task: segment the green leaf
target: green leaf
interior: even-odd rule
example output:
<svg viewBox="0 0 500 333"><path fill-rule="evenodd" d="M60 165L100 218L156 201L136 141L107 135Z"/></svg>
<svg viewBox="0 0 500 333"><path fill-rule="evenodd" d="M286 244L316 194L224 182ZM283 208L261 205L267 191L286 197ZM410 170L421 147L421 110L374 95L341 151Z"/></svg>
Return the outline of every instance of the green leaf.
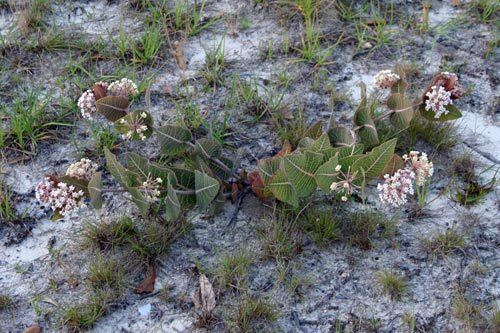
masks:
<svg viewBox="0 0 500 333"><path fill-rule="evenodd" d="M258 162L259 173L261 177L265 184L279 169L281 164L281 159L276 157L271 157L273 158L268 158L260 160Z"/></svg>
<svg viewBox="0 0 500 333"><path fill-rule="evenodd" d="M402 94L398 93L393 93L387 101L387 105L389 109L395 111L390 116L390 120L393 125L396 129L400 131L406 129L409 125L412 119L414 114L413 107L411 101Z"/></svg>
<svg viewBox="0 0 500 333"><path fill-rule="evenodd" d="M128 99L124 97L120 96L106 96L96 101L96 107L97 111L110 121L114 122L128 114L127 111L130 103Z"/></svg>
<svg viewBox="0 0 500 333"><path fill-rule="evenodd" d="M311 150L315 152L322 153L327 150L331 148L332 148L330 142L329 138L327 134L323 134L318 138L316 139L310 148Z"/></svg>
<svg viewBox="0 0 500 333"><path fill-rule="evenodd" d="M406 75L404 67L400 65L396 66L396 67L394 71L400 78L397 82L395 82L391 88L391 92L394 93L404 94L406 91L408 85L406 81Z"/></svg>
<svg viewBox="0 0 500 333"><path fill-rule="evenodd" d="M149 113L145 111L141 110L136 110L131 113L129 113L115 122L114 124L117 132L125 136L130 140L134 141L138 141L143 140L143 136L148 139L152 135L153 131L153 119ZM147 126L147 129L140 134L132 129L137 125L131 126L131 124L138 124L142 125ZM129 137L127 136L129 133L133 133Z"/></svg>
<svg viewBox="0 0 500 333"><path fill-rule="evenodd" d="M297 146L299 149L303 150L311 148L315 141L315 140L308 137L305 137L300 140Z"/></svg>
<svg viewBox="0 0 500 333"><path fill-rule="evenodd" d="M106 161L106 167L107 169L115 179L122 187L126 189L135 184L131 184L131 180L130 173L128 173L126 168L121 165L118 161L115 155L113 154L105 147L104 150Z"/></svg>
<svg viewBox="0 0 500 333"><path fill-rule="evenodd" d="M304 136L304 137L308 137L315 140L319 138L323 133L323 122L320 120L313 124L305 131Z"/></svg>
<svg viewBox="0 0 500 333"><path fill-rule="evenodd" d="M462 114L459 109L455 106L450 104L451 105L447 105L444 107L448 110L448 114L441 114L440 118L435 118L435 114L434 112L429 110L429 111L425 110L425 104L422 104L419 109L420 114L426 119L430 121L436 121L440 122L453 120L458 119L462 117Z"/></svg>
<svg viewBox="0 0 500 333"><path fill-rule="evenodd" d="M282 157L285 172L295 189L299 198L308 196L316 189L315 174L316 171L322 162L322 156L320 157L315 154L310 152L286 155Z"/></svg>
<svg viewBox="0 0 500 333"><path fill-rule="evenodd" d="M336 146L350 146L354 144L354 139L351 131L347 128L343 126L337 126L330 128L327 133L329 137L331 145Z"/></svg>
<svg viewBox="0 0 500 333"><path fill-rule="evenodd" d="M341 170L344 172L349 172L347 171L352 170L352 167L355 162L364 157L366 156L362 154L354 154L356 155L351 155L339 158L338 163L342 168Z"/></svg>
<svg viewBox="0 0 500 333"><path fill-rule="evenodd" d="M136 205L143 216L147 216L149 211L150 206L150 202L146 200L146 199L141 192L138 187L129 187L128 186L127 191L131 194L132 200Z"/></svg>
<svg viewBox="0 0 500 333"><path fill-rule="evenodd" d="M148 178L148 171L149 163L148 159L135 153L131 152L129 152L126 156L128 170L136 174L138 178L144 181Z"/></svg>
<svg viewBox="0 0 500 333"><path fill-rule="evenodd" d="M174 173L177 180L177 183L176 187L180 190L187 191L195 189L195 175L193 171L178 167L172 167L171 169ZM193 206L196 202L196 194L177 194L179 200L182 206Z"/></svg>
<svg viewBox="0 0 500 333"><path fill-rule="evenodd" d="M341 158L353 155L363 154L364 147L361 143L357 145L350 146L344 147L337 147L333 148L323 151L324 157L327 160L334 156L338 154L338 158Z"/></svg>
<svg viewBox="0 0 500 333"><path fill-rule="evenodd" d="M198 139L195 143L196 148L195 151L202 154L203 156L208 157L220 157L222 148L221 144L216 140L215 139L207 138Z"/></svg>
<svg viewBox="0 0 500 333"><path fill-rule="evenodd" d="M179 216L180 215L181 207L179 200L175 191L169 181L167 184L167 194L165 198L165 217L168 221L172 221L176 220Z"/></svg>
<svg viewBox="0 0 500 333"><path fill-rule="evenodd" d="M195 190L197 203L200 209L205 209L213 200L217 194L219 190L220 186L219 182L215 179L203 173L196 170L195 173Z"/></svg>
<svg viewBox="0 0 500 333"><path fill-rule="evenodd" d="M356 110L354 116L354 124L360 127L358 134L361 140L365 146L370 147L376 146L379 142L377 130L374 122L371 116L371 112L367 105L366 88L365 84L362 82L360 86L362 98L360 104Z"/></svg>
<svg viewBox="0 0 500 333"><path fill-rule="evenodd" d="M185 151L188 145L187 144L192 138L191 132L187 129L183 127L179 126L171 125L165 125L157 129L157 134L159 143L161 147L161 152L166 155L170 156L179 154Z"/></svg>
<svg viewBox="0 0 500 333"><path fill-rule="evenodd" d="M362 176L361 168L362 169L366 178L376 178L381 176L386 166L391 159L394 153L395 148L397 139L393 139L384 143L379 146L374 148L371 152L367 154L353 163L352 168L353 172L360 171L358 176Z"/></svg>
<svg viewBox="0 0 500 333"><path fill-rule="evenodd" d="M102 208L102 174L101 172L97 172L92 175L92 176L88 184L88 188L89 196L90 197L92 206L96 209L98 209Z"/></svg>
<svg viewBox="0 0 500 333"><path fill-rule="evenodd" d="M339 172L335 171L336 166L339 165L338 160L338 156L336 155L332 157L325 163L318 168L315 174L315 179L318 186L325 192L330 192L330 187L332 183L336 181L338 176Z"/></svg>
<svg viewBox="0 0 500 333"><path fill-rule="evenodd" d="M281 201L289 204L295 207L298 207L299 203L298 201L299 199L296 191L292 184L289 180L284 170L280 170L273 176L269 180L266 186L270 191L277 199Z"/></svg>

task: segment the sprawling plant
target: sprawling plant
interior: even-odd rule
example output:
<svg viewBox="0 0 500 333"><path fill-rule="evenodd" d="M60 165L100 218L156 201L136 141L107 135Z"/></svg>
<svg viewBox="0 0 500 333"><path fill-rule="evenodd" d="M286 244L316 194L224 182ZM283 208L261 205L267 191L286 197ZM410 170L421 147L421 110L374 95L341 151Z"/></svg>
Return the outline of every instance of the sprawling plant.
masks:
<svg viewBox="0 0 500 333"><path fill-rule="evenodd" d="M137 94L137 88L131 80L124 79L109 84L102 82L96 83L91 90L84 92L78 103L84 118L91 119L97 112L113 123L124 140L143 141L151 137L154 132L161 148L162 160L152 161L136 152L127 152L123 165L110 150L105 149L106 168L122 189L105 189L102 185L102 174L94 167L89 167L86 159L69 166L67 174L63 176L49 175L37 186L36 193L38 201L49 205L55 212L54 218L57 219L84 205L85 198L90 198L91 205L98 209L102 207L102 193L111 192L128 192L132 201L136 204L141 214L146 215L150 213L161 214L166 220L176 220L184 208L196 205L201 209L209 208L214 211L229 197L236 198L244 180L236 173L239 163L239 151L230 160L222 155L222 145L209 134L205 137L195 138L188 128L175 124L168 124L154 128L153 119L148 111L140 109L130 110L130 97ZM58 189L62 187L66 192L62 194Z"/></svg>
<svg viewBox="0 0 500 333"><path fill-rule="evenodd" d="M422 97L413 103L407 96L407 83L404 70L396 67L395 72L388 70L380 72L374 79L375 86L382 89L389 89L389 94L385 102L386 112L377 113L377 100L369 103L365 85L361 83L361 101L353 116L354 127L350 128L331 122L327 131L323 133L323 124L319 121L308 130L295 151L285 149L276 156L259 161L257 170L250 174L250 182L253 190L261 199L272 197L296 207L301 199L309 196L319 188L327 193L333 192L339 195L341 201L347 201L350 195L357 191L363 191L367 182L384 177L387 182L379 187L381 201L397 207L406 201L407 194L413 194L413 183L418 191L423 190L426 179L432 175L432 163L428 162L425 154L414 163L407 155L403 158L395 153L397 135L409 127L410 123L417 112L430 121L448 121L461 117L461 113L453 104L453 100L461 97L464 93L457 83L457 78L455 74L444 72L435 76L431 84ZM381 143L377 126L387 121L392 128L393 138ZM410 156L414 159L418 152L411 152Z"/></svg>
<svg viewBox="0 0 500 333"><path fill-rule="evenodd" d="M397 206L406 202L406 194L413 194L413 185L421 189L432 174L432 162L427 161L427 155L413 152L402 157L395 154L396 135L407 128L417 112L430 121L448 121L462 116L452 102L463 95L455 74L445 72L437 75L421 98L412 104L406 94L408 86L403 69L398 68L394 71L382 71L375 77L374 84L381 89L389 89L385 112L379 114L377 103L368 99L365 85L361 84L361 102L354 114L354 127L350 128L331 122L325 133L321 121L312 125L293 152L289 145L276 156L258 161L258 169L248 174L239 171L239 151L229 160L223 152L222 145L210 134L198 138L185 126L173 123L155 127L150 112L140 109L131 110L131 97L138 94L137 86L130 80L124 79L111 83L99 82L82 94L78 102L83 117L89 119L99 113L112 123L125 140L144 141L155 135L161 149L162 159L151 160L134 152L127 152L123 164L110 150L105 149L106 168L121 188L104 189L102 185L102 174L94 163L85 159L71 165L64 176L49 175L36 186L37 200L50 206L55 213L54 218L60 218L83 206L88 197L93 207L100 209L103 203L101 195L106 192L127 192L142 214L158 214L169 220L177 220L184 208L195 206L203 210L208 209L214 212L229 197L235 202L248 186L260 199L273 198L297 207L301 199L307 198L319 188L327 193L333 192L345 202L354 192L363 191L367 182L385 176L385 182L379 185L381 201ZM394 137L382 141L377 126L388 119ZM146 103L149 109L149 97L146 93Z"/></svg>

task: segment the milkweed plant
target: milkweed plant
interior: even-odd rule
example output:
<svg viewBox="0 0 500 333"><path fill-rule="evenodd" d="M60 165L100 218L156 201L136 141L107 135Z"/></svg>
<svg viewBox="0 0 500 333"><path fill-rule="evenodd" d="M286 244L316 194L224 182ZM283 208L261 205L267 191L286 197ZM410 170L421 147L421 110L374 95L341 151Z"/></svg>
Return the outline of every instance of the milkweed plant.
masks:
<svg viewBox="0 0 500 333"><path fill-rule="evenodd" d="M78 106L84 119L103 117L112 123L124 141L146 141L154 136L160 147L162 158L152 160L132 151L127 152L123 159L116 156L108 149L104 148L105 169L86 158L70 165L64 175L49 174L35 188L36 199L44 206L54 211L53 219L62 218L89 204L98 210L103 207L102 193L128 193L127 197L133 201L142 215L157 214L168 220L177 220L185 209L194 207L214 213L229 199L235 202L250 189L261 200L277 200L296 207L319 189L345 203L354 194L363 194L368 183L377 183L379 203L392 207L400 207L406 204L410 196L416 196L421 207L425 204L429 181L433 174L433 164L424 152L412 151L400 156L395 152L397 135L408 128L411 121L417 114L430 121L449 121L462 117L460 112L453 102L464 95L456 74L443 72L436 75L422 95L413 102L407 95L408 84L404 70L400 66L392 70L383 70L374 77L373 86L386 92L382 106L376 99L368 99L365 85L361 83L361 101L354 113L352 128L331 120L325 131L323 121L310 126L293 151L290 146L274 156L259 160L255 169L249 172L240 168L241 150L233 152L224 147L209 133L202 137L197 137L184 125L169 123L156 127L148 110L131 108L131 99L139 94L136 83L126 78L111 83L97 82L78 99ZM119 187L104 188L102 182L104 169L112 176ZM392 138L382 138L378 128L383 124L392 128Z"/></svg>

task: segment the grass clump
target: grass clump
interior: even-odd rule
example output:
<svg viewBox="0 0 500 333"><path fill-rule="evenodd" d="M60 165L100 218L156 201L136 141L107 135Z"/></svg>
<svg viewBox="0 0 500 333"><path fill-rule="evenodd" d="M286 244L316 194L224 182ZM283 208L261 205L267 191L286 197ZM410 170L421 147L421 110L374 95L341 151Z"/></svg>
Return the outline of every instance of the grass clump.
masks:
<svg viewBox="0 0 500 333"><path fill-rule="evenodd" d="M11 297L7 295L3 294L0 294L0 311L2 311L10 308L14 306L14 303Z"/></svg>
<svg viewBox="0 0 500 333"><path fill-rule="evenodd" d="M341 223L335 218L331 212L327 211L315 211L311 210L306 212L301 220L301 227L312 239L318 246L323 247L332 242L339 241L342 237Z"/></svg>
<svg viewBox="0 0 500 333"><path fill-rule="evenodd" d="M106 314L108 308L108 304L112 297L108 294L104 292L92 294L87 300L64 308L59 321L61 325L64 325L69 332L84 332L92 328L97 321Z"/></svg>
<svg viewBox="0 0 500 333"><path fill-rule="evenodd" d="M237 306L235 311L230 318L226 318L226 324L235 331L240 332L262 332L266 331L266 327L277 319L278 315L278 311L276 310L274 305L267 300L262 298L257 298L252 296L246 295Z"/></svg>
<svg viewBox="0 0 500 333"><path fill-rule="evenodd" d="M433 255L447 256L456 251L463 249L466 245L465 235L452 228L453 229L448 229L443 232L438 234L432 238L426 238L422 239L422 244L425 250L429 253Z"/></svg>
<svg viewBox="0 0 500 333"><path fill-rule="evenodd" d="M482 310L481 306L476 304L472 301L462 294L460 294L454 298L452 302L452 310L453 316L461 322L464 326L464 332L482 332L486 331L486 326L487 326L485 318L481 314Z"/></svg>
<svg viewBox="0 0 500 333"><path fill-rule="evenodd" d="M90 263L87 270L87 283L91 290L96 291L107 291L116 298L122 296L127 286L125 275L125 271L126 263L115 257L106 257L100 254L97 254Z"/></svg>
<svg viewBox="0 0 500 333"><path fill-rule="evenodd" d="M220 86L224 84L223 70L229 66L224 51L224 39L222 39L213 50L206 52L205 63L204 67L202 70L201 74L207 83L209 87L213 88L214 92L218 86Z"/></svg>
<svg viewBox="0 0 500 333"><path fill-rule="evenodd" d="M250 255L246 249L243 248L233 253L227 253L221 257L213 273L215 281L218 287L222 289L231 288L231 289L240 290L245 286L249 268L252 263L252 260Z"/></svg>
<svg viewBox="0 0 500 333"><path fill-rule="evenodd" d="M395 220L387 218L383 213L371 210L366 210L362 211L356 211L345 217L345 219L342 224L342 229L343 237L352 245L364 249L368 249L372 248L374 239L378 237L385 238L391 238L395 233Z"/></svg>
<svg viewBox="0 0 500 333"><path fill-rule="evenodd" d="M395 274L391 272L386 271L382 271L377 274L377 280L382 289L383 292L391 297L391 299L400 299L405 292L407 287L407 284L404 278Z"/></svg>

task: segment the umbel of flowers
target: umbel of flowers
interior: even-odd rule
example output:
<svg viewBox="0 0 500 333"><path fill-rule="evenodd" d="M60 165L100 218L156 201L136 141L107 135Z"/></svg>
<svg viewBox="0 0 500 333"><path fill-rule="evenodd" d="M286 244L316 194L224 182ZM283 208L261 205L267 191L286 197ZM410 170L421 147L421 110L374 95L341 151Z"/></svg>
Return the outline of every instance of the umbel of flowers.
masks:
<svg viewBox="0 0 500 333"><path fill-rule="evenodd" d="M150 159L128 151L122 160L105 148L106 169L121 188L111 190L125 192L144 216L154 212L169 220L176 220L183 210L194 206L215 213L229 197L234 203L250 188L261 200L274 199L296 207L319 188L329 194L335 194L341 201L348 201L352 194L362 192L370 181L383 178L384 182L379 187L381 201L398 207L406 202L408 196L424 188L432 172L432 164L424 153L412 152L401 157L395 153L396 138L385 141L379 137L377 125L387 121L395 136L409 126L411 120L419 114L430 121L448 121L462 116L453 101L461 97L464 93L455 74L443 72L436 75L420 99L412 103L406 92L408 86L404 69L398 66L395 70L384 70L375 76L374 83L378 88L388 90L387 98L382 104L367 97L365 85L361 85L361 101L353 116L354 127L350 127L331 121L324 132L323 122L313 123L293 151L290 146L278 154L258 161L258 169L248 173L239 169L240 152L224 152L222 145L209 133L204 137L195 137L184 124L169 123L153 128L153 120L148 110L130 110L131 97L138 94L137 86L126 78L111 83L97 82L81 96L78 102L83 118L91 118L99 114L114 123L116 131L121 134L123 139L145 141L154 135L161 149L161 158ZM84 159L72 165L64 176L50 175L37 186L37 197L41 202L49 204L59 218L83 206L87 199L96 208L102 208L101 194L109 190L102 188L102 174L92 162Z"/></svg>

